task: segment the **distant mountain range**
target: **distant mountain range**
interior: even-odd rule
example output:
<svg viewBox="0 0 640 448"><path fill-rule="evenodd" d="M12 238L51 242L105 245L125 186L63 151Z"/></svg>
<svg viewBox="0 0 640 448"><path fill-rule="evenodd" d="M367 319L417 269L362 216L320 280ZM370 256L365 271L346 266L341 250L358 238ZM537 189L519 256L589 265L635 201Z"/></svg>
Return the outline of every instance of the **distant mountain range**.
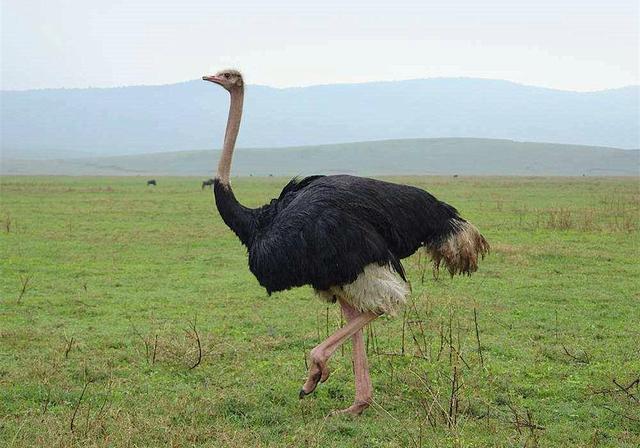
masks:
<svg viewBox="0 0 640 448"><path fill-rule="evenodd" d="M408 139L283 148L236 149L232 175L281 176L346 173L365 175L403 174L518 175L559 175L570 176L639 175L640 151L611 148L553 144L516 142L507 140L446 138L442 139ZM201 150L123 156L89 157L53 160L29 160L3 159L0 168L1 174L122 175L140 175L152 177L167 175L187 175L208 178L213 175L220 151Z"/></svg>
<svg viewBox="0 0 640 448"><path fill-rule="evenodd" d="M247 86L245 110L238 146L268 148L389 139L458 137L491 138L628 148L640 148L640 86L593 92L574 92L527 86L499 80L442 78L404 81L330 85L280 89L254 85ZM228 106L228 94L218 87L200 80L170 85L80 89L56 89L1 92L1 146L3 158L24 159L100 156L218 148L222 141Z"/></svg>

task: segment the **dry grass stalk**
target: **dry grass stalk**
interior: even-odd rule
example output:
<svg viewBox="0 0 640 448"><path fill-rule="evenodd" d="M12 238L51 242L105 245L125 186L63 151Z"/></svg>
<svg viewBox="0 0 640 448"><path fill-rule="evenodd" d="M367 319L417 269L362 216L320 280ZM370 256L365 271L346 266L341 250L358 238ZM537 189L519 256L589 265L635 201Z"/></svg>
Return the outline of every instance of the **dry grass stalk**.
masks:
<svg viewBox="0 0 640 448"><path fill-rule="evenodd" d="M26 293L27 291L28 285L31 279L31 275L28 273L24 275L20 275L21 290L17 299L17 303L20 303L23 297Z"/></svg>

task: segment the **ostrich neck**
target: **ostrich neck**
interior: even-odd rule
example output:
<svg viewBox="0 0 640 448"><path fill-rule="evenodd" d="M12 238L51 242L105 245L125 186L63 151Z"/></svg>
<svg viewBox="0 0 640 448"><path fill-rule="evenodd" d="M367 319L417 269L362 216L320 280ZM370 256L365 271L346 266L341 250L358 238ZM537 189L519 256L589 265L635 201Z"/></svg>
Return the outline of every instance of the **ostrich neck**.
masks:
<svg viewBox="0 0 640 448"><path fill-rule="evenodd" d="M243 88L238 88L231 91L231 98L229 114L221 157L219 161L217 174L214 183L214 193L216 205L223 220L236 234L245 246L250 247L255 231L255 222L256 210L244 206L237 201L230 184L230 173L232 158L236 140L239 130L242 112L243 100Z"/></svg>
<svg viewBox="0 0 640 448"><path fill-rule="evenodd" d="M236 141L239 131L242 113L244 92L242 86L231 91L230 107L221 156L218 164L217 177L221 183L228 186L230 183L230 174L232 159Z"/></svg>

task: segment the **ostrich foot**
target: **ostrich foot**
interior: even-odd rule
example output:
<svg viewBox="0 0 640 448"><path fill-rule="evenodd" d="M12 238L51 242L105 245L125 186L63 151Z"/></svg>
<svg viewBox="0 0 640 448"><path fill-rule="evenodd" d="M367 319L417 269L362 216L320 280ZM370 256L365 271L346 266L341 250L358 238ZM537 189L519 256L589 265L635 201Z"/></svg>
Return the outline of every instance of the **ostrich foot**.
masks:
<svg viewBox="0 0 640 448"><path fill-rule="evenodd" d="M311 351L309 358L311 365L309 369L308 378L299 393L300 398L312 393L316 388L319 383L327 380L329 376L329 370L327 366L328 360L338 347L347 339L359 331L368 323L379 316L371 311L365 313L360 313L352 319L343 327L339 329Z"/></svg>
<svg viewBox="0 0 640 448"><path fill-rule="evenodd" d="M310 354L311 367L309 369L308 379L304 384L299 393L299 398L301 399L310 394L313 393L319 383L323 383L328 379L330 372L327 366L328 357L319 355L314 348Z"/></svg>
<svg viewBox="0 0 640 448"><path fill-rule="evenodd" d="M333 411L330 415L332 416L348 414L354 416L360 416L370 405L369 401L355 401L351 406L345 409Z"/></svg>

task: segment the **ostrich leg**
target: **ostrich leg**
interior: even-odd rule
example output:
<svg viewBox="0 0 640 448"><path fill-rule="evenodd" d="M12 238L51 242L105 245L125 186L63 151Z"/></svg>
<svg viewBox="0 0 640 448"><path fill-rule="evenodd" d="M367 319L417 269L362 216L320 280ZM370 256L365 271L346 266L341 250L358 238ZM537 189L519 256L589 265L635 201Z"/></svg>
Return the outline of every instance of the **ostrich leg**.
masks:
<svg viewBox="0 0 640 448"><path fill-rule="evenodd" d="M347 339L359 331L368 323L379 316L372 312L364 312L359 314L349 321L346 325L339 329L311 351L309 358L311 365L309 369L308 378L299 393L300 399L313 392L319 382L324 382L329 376L329 370L327 367L328 360L338 347Z"/></svg>
<svg viewBox="0 0 640 448"><path fill-rule="evenodd" d="M346 409L334 412L337 414L342 413L349 413L355 415L359 415L369 406L372 396L373 389L370 377L362 328L352 335L352 350L353 366L355 382L355 396L354 403ZM347 321L351 321L363 313L342 301L340 303Z"/></svg>

